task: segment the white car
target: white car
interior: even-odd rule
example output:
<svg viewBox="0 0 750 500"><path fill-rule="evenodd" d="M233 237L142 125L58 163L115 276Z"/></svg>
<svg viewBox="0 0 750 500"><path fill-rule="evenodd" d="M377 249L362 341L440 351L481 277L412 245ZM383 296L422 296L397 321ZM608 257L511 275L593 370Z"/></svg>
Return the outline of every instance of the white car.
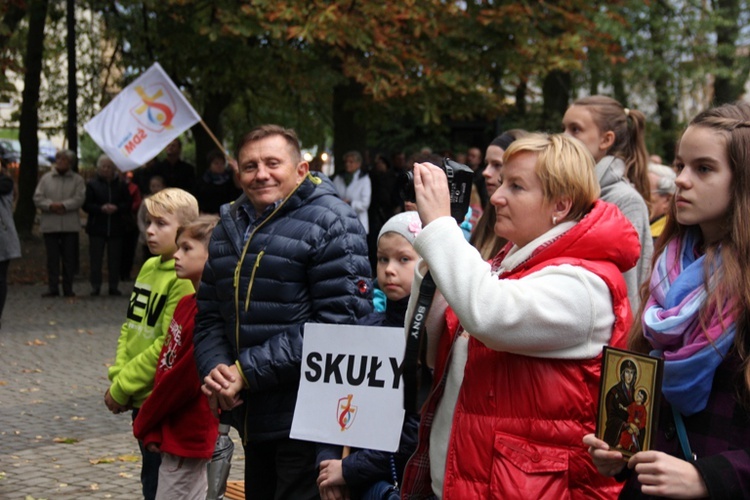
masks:
<svg viewBox="0 0 750 500"><path fill-rule="evenodd" d="M0 155L7 163L19 163L21 156L21 148L20 141L13 139L0 139ZM42 154L42 143L47 142L51 145L55 152L52 155L52 162L57 151L53 144L49 141L40 141L40 151L38 155L38 164L40 168L50 168L52 164L47 154ZM48 149L46 153L50 153Z"/></svg>

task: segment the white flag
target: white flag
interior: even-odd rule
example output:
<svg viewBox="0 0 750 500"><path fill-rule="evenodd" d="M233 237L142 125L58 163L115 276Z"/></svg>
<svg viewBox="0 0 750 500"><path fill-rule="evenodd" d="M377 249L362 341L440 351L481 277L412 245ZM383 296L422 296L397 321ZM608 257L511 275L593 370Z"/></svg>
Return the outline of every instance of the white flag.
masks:
<svg viewBox="0 0 750 500"><path fill-rule="evenodd" d="M134 170L152 159L172 141L193 125L200 121L200 117L167 75L159 64L155 63L149 69L123 90L98 114L83 126L91 137L122 171Z"/></svg>

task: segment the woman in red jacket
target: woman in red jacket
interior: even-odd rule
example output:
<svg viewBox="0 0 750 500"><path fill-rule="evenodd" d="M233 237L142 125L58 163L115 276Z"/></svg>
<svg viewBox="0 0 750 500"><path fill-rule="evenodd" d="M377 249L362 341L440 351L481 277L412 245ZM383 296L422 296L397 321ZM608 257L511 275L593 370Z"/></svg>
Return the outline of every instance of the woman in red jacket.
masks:
<svg viewBox="0 0 750 500"><path fill-rule="evenodd" d="M564 135L534 135L516 140L505 152L499 186L491 198L496 211L495 234L510 241L490 263L465 241L450 215L450 197L444 172L431 164L415 164L414 174L418 209L424 228L413 244L423 260L418 264L410 311L414 308L421 278L428 269L448 305L443 328L428 330L428 359L436 342L435 373L433 389L423 409L418 448L407 466L402 487L404 498L591 498L613 498L621 489L614 480L598 475L580 440L583 431L594 431L602 346L622 343L632 320L622 273L634 265L639 255L638 237L632 226L615 206L598 200L599 187L594 174L594 160L581 143Z"/></svg>

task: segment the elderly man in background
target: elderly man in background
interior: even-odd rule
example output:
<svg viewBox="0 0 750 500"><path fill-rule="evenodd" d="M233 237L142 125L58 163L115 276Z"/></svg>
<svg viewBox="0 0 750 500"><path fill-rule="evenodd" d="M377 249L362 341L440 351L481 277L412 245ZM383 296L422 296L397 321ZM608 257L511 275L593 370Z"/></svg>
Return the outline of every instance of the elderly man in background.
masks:
<svg viewBox="0 0 750 500"><path fill-rule="evenodd" d="M71 170L77 161L76 154L70 150L62 150L57 153L54 168L42 176L36 188L33 199L36 206L41 212L40 221L40 230L44 237L47 258L48 290L42 297L59 297L60 264L62 260L62 280L63 292L66 297L75 297L72 285L74 275L78 266L79 233L81 228L79 210L85 201L85 181L79 174Z"/></svg>
<svg viewBox="0 0 750 500"><path fill-rule="evenodd" d="M661 234L666 224L666 217L676 189L675 179L677 174L668 166L651 163L648 166L648 175L651 191L650 226L652 237L655 243Z"/></svg>
<svg viewBox="0 0 750 500"><path fill-rule="evenodd" d="M91 296L99 296L102 283L102 270L105 247L107 252L108 287L109 295L119 296L121 293L118 288L125 230L125 221L124 216L128 215L131 208L131 197L126 184L117 177L117 167L109 157L103 155L98 158L96 176L87 183L85 201L83 208L88 214L86 231L89 236L90 272Z"/></svg>

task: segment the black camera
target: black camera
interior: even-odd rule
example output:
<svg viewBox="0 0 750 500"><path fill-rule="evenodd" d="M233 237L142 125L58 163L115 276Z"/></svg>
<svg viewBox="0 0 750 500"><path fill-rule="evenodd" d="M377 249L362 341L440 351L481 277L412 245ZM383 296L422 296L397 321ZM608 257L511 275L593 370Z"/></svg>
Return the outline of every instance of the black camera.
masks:
<svg viewBox="0 0 750 500"><path fill-rule="evenodd" d="M454 161L448 158L444 158L440 167L446 174L448 182L451 204L451 214L459 225L463 222L469 207L474 172L468 166ZM413 172L409 171L404 174L401 185L401 196L404 201L415 202L416 200Z"/></svg>

